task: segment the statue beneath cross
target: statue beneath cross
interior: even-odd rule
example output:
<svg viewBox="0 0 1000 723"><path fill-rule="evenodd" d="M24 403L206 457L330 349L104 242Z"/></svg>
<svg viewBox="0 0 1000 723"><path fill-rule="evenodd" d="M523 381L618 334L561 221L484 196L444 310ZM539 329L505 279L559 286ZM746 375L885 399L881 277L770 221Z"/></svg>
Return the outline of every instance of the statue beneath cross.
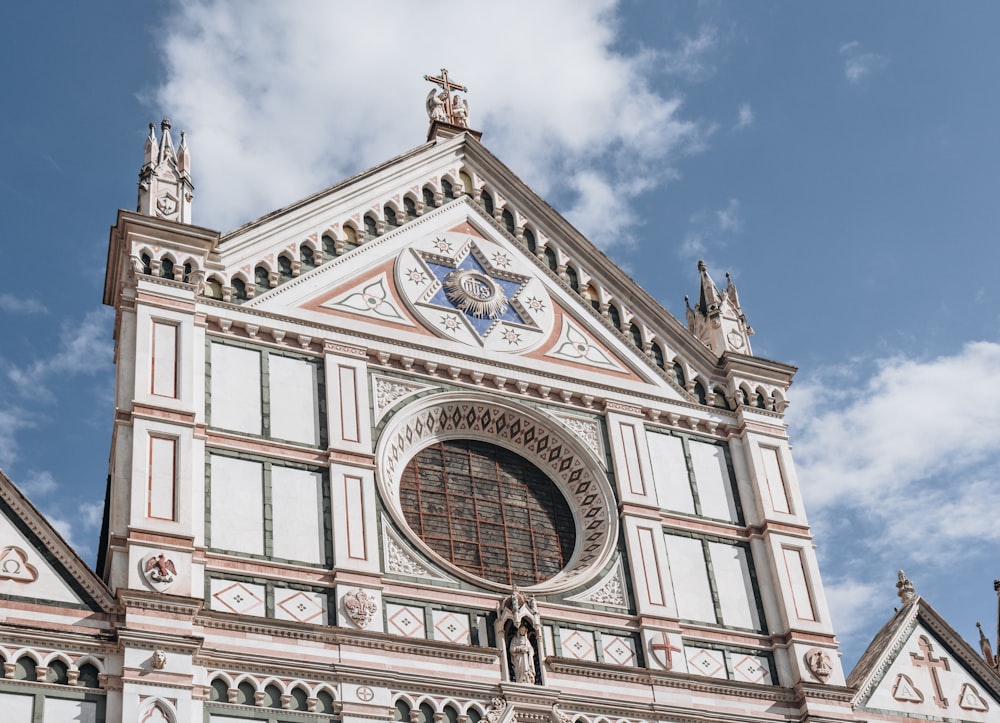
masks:
<svg viewBox="0 0 1000 723"><path fill-rule="evenodd" d="M448 78L448 71L442 67L440 76L433 76L425 75L424 79L439 86L430 90L426 100L426 107L428 115L431 121L437 121L464 128L468 127L468 102L456 92L453 95L452 91L468 92L467 87L455 83Z"/></svg>

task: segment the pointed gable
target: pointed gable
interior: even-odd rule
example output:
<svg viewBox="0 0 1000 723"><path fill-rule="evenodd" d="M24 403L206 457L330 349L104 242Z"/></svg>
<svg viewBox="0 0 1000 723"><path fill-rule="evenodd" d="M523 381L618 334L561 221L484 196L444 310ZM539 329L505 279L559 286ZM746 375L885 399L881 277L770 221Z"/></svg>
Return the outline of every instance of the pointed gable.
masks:
<svg viewBox="0 0 1000 723"><path fill-rule="evenodd" d="M858 709L879 714L887 720L940 719L983 722L996 721L1000 715L1000 678L987 668L975 651L919 596L913 595L877 634L848 679L848 685L857 689L853 703Z"/></svg>
<svg viewBox="0 0 1000 723"><path fill-rule="evenodd" d="M106 587L62 537L4 473L0 470L0 599L74 608L85 608L97 611L110 611L115 601Z"/></svg>

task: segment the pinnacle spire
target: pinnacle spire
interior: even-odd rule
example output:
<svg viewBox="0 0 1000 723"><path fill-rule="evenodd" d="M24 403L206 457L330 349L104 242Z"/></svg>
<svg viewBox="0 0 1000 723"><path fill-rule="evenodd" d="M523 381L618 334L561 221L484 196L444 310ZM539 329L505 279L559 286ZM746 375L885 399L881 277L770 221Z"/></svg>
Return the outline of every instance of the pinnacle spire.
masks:
<svg viewBox="0 0 1000 723"><path fill-rule="evenodd" d="M137 211L143 214L185 223L191 223L191 203L193 199L193 186L190 175L190 153L183 131L179 148L175 150L170 132L172 122L165 117L160 124L161 136L157 140L154 123L150 123L144 150L144 161L140 172Z"/></svg>
<svg viewBox="0 0 1000 723"><path fill-rule="evenodd" d="M689 297L685 297L687 322L689 328L696 336L719 356L729 351L744 354L752 354L749 338L755 332L747 323L746 318L740 306L738 294L729 274L726 274L727 284L725 290L720 292L714 281L709 274L707 264L699 259L698 268L700 280L698 301L693 309L690 305Z"/></svg>

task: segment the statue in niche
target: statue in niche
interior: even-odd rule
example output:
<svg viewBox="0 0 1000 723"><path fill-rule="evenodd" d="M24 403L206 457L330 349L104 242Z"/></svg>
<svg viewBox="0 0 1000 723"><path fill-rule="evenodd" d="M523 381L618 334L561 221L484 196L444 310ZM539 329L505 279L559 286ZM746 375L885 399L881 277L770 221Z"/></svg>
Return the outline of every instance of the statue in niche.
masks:
<svg viewBox="0 0 1000 723"><path fill-rule="evenodd" d="M535 653L526 623L522 623L511 640L509 647L510 658L513 669L515 683L535 684L536 680L535 665Z"/></svg>
<svg viewBox="0 0 1000 723"><path fill-rule="evenodd" d="M522 594L514 584L511 594L502 598L497 607L497 620L495 624L498 645L503 652L503 665L506 669L508 679L517 683L531 685L544 684L541 662L544 658L542 641L538 635L542 625L535 598Z"/></svg>

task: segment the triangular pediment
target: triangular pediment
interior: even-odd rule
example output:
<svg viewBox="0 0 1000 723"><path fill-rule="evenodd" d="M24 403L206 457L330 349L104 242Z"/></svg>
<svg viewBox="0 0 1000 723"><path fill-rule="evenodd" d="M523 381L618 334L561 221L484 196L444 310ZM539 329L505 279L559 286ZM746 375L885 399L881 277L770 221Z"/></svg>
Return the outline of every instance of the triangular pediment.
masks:
<svg viewBox="0 0 1000 723"><path fill-rule="evenodd" d="M995 721L1000 717L1000 679L985 666L977 654L921 598L914 598L882 629L850 677L849 684L856 687L855 705L860 709L888 712L907 720L919 718L932 720Z"/></svg>
<svg viewBox="0 0 1000 723"><path fill-rule="evenodd" d="M495 227L470 200L462 197L258 297L245 306L267 313L303 319L367 337L381 337L415 352L444 353L540 370L570 378L595 373L623 384L652 385L678 400L684 397L642 350L636 348L580 295L574 292L535 256Z"/></svg>
<svg viewBox="0 0 1000 723"><path fill-rule="evenodd" d="M21 601L25 603L108 611L113 607L113 599L105 586L50 524L5 475L0 470L0 600Z"/></svg>
<svg viewBox="0 0 1000 723"><path fill-rule="evenodd" d="M691 387L699 376L707 393L725 387L725 373L710 350L477 141L461 133L452 139L434 141L223 236L213 251L206 278L218 269L217 282L223 286L237 279L251 289L245 308L331 326L348 334L385 336L473 357L487 355L516 364L531 358L534 366L555 374L603 373L634 387L688 402L697 401ZM536 329L519 309L505 317L506 327L491 330L492 343L451 345L458 338L485 340L481 322L465 317L438 318L453 336L443 335L420 320L421 304L435 305L432 299L413 300L397 270L399 256L436 233L460 233L463 226L474 236L524 262L552 300L553 335L543 352ZM674 362L682 369L687 390L675 382Z"/></svg>

